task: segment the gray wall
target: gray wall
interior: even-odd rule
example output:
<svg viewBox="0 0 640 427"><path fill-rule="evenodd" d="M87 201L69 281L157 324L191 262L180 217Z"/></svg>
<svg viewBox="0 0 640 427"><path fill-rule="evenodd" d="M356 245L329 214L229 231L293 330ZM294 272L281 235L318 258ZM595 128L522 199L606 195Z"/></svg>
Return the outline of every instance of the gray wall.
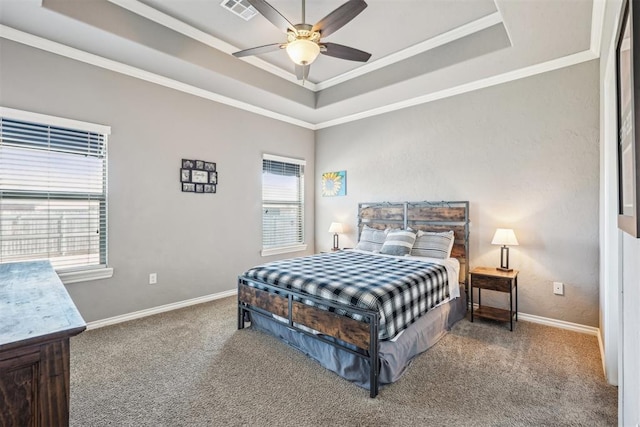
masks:
<svg viewBox="0 0 640 427"><path fill-rule="evenodd" d="M512 267L520 269L520 310L526 313L594 326L598 325L598 87L598 66L596 61L316 132L315 173L313 132L3 40L0 103L5 106L112 126L109 157L110 264L116 269L113 279L73 284L68 287L83 315L89 321L232 289L237 274L252 265L271 259L260 257L260 161L263 151L308 159L306 236L312 252L316 231L318 251L331 246L329 222L338 220L351 225L351 232L342 237L342 246L354 246L355 210L360 201L445 200L471 201L471 265L498 265L499 249L489 243L496 227L514 227L521 244L511 250ZM177 181L179 158L197 157L218 162L220 174L219 192L215 196L182 194ZM339 198L321 198L319 175L323 172L347 169L348 196ZM553 296L551 281L565 281L565 296ZM149 272L158 272L158 285L147 284ZM317 217L314 231L314 186Z"/></svg>
<svg viewBox="0 0 640 427"><path fill-rule="evenodd" d="M316 132L316 168L318 176L324 172L347 170L347 197L322 197L319 178L316 183L316 249L330 248L332 238L327 231L332 220L350 224L351 231L342 236L341 246L351 247L356 243L355 216L358 202L382 201L469 200L471 221L471 266L498 266L500 257L499 248L490 244L496 228L507 227L515 230L521 246L511 247L511 266L520 270L519 310L525 313L598 327L598 192L599 188L598 103L598 60L587 63L320 131ZM565 296L557 296L552 293L552 281L565 282Z"/></svg>
<svg viewBox="0 0 640 427"><path fill-rule="evenodd" d="M0 64L0 104L7 107L112 126L112 133L109 139L109 263L115 270L113 278L68 285L68 289L85 320L91 321L233 289L238 275L249 267L277 257L261 258L261 161L263 152L307 159L307 176L314 177L314 135L311 131L192 96L156 85L3 40L0 46L2 57ZM217 162L219 177L218 193L214 195L181 193L179 181L180 158L195 158ZM306 235L310 253L314 247L314 197L313 179L306 179ZM151 271L158 273L158 285L148 285L148 275Z"/></svg>

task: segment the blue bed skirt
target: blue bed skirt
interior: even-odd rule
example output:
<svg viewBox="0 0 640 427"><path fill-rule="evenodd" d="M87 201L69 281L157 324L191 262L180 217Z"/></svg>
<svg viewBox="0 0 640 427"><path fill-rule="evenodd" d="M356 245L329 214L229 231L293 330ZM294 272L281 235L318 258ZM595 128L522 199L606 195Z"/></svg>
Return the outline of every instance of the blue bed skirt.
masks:
<svg viewBox="0 0 640 427"><path fill-rule="evenodd" d="M461 286L461 297L430 310L409 327L394 341L381 341L379 355L380 361L379 384L387 384L395 382L404 374L414 358L428 349L439 341L455 323L465 316L467 307L466 294ZM277 320L259 315L252 315L250 326L274 336L318 362L324 367L359 386L369 389L370 381L369 372L369 360L355 355L332 345L291 329Z"/></svg>

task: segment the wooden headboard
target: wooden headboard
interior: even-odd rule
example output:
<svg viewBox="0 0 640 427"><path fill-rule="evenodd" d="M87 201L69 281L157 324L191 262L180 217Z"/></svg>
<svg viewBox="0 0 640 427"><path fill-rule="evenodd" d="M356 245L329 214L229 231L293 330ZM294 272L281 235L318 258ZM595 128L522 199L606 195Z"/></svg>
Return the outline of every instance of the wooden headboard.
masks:
<svg viewBox="0 0 640 427"><path fill-rule="evenodd" d="M469 250L469 201L447 201L431 202L423 201L421 202L389 202L359 203L358 208L358 240L364 225L377 229L394 228L409 228L416 230L439 232L454 230L455 239L451 256L458 259L460 263L460 283L464 283L468 290Z"/></svg>

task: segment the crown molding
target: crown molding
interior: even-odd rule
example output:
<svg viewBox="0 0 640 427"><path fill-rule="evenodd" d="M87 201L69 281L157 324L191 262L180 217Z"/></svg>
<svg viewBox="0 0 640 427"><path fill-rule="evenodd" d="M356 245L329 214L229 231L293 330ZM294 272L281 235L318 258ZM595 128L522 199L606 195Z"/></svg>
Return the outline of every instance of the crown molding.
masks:
<svg viewBox="0 0 640 427"><path fill-rule="evenodd" d="M606 1L604 0L593 0L593 2L591 32L590 48L593 53L599 57L601 53L601 48L605 15Z"/></svg>
<svg viewBox="0 0 640 427"><path fill-rule="evenodd" d="M315 124L234 99L172 79L74 48L49 40L0 24L0 37L66 57L170 88L284 122L312 130L317 130L387 113L492 86L582 63L599 57L604 13L604 1L594 0L592 17L591 42L590 49L570 55L475 81L432 93L380 107L370 109L336 119ZM496 13L484 18L484 26L497 18ZM108 0L113 2L140 3L135 0Z"/></svg>
<svg viewBox="0 0 640 427"><path fill-rule="evenodd" d="M300 85L309 90L316 92L331 87L374 71L467 36L503 22L502 13L498 11L473 21L407 48L319 83L305 81L304 85L292 74L274 65L256 57L244 57L242 60L286 80ZM162 12L137 0L107 0L110 2L140 16L230 55L241 49L223 41L188 24Z"/></svg>
<svg viewBox="0 0 640 427"><path fill-rule="evenodd" d="M181 34L230 55L234 52L241 50L241 49L217 38L188 24L162 12L137 0L107 0L110 2L129 11ZM311 91L317 91L316 85L313 82L305 81L304 85L297 79L295 75L255 56L244 57L239 59L293 83L297 84Z"/></svg>
<svg viewBox="0 0 640 427"><path fill-rule="evenodd" d="M183 92L260 115L271 118L305 128L314 130L315 126L311 123L244 102L160 75L90 53L53 41L0 24L0 37L45 51L119 73Z"/></svg>
<svg viewBox="0 0 640 427"><path fill-rule="evenodd" d="M317 130L387 113L469 92L501 84L570 66L598 58L590 49L585 51L501 74L482 79L410 99L335 119L316 124L314 128Z"/></svg>
<svg viewBox="0 0 640 427"><path fill-rule="evenodd" d="M438 47L493 26L503 22L502 16L500 12L496 12L446 32L417 44L410 47L386 56L371 63L369 63L340 75L316 84L317 90L322 90L361 76L409 58L416 55Z"/></svg>

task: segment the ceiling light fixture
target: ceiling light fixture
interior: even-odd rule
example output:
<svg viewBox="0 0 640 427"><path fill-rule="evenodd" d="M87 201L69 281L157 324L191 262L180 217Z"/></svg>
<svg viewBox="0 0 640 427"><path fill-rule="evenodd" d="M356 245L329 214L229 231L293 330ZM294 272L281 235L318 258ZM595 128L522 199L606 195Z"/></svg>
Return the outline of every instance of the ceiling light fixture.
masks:
<svg viewBox="0 0 640 427"><path fill-rule="evenodd" d="M304 66L313 63L319 54L320 52L320 48L318 44L307 39L298 39L287 44L286 51L291 60L296 64Z"/></svg>
<svg viewBox="0 0 640 427"><path fill-rule="evenodd" d="M287 34L287 43L274 43L234 52L233 55L239 58L251 55L259 55L282 49L286 50L287 54L295 65L295 73L298 80L302 80L303 84L308 77L310 66L321 53L327 56L361 62L367 62L371 56L369 53L353 48L339 44L320 41L341 28L357 16L368 6L364 0L349 0L323 18L314 25L305 23L305 0L302 0L302 23L294 25L265 0L244 0L274 25Z"/></svg>

